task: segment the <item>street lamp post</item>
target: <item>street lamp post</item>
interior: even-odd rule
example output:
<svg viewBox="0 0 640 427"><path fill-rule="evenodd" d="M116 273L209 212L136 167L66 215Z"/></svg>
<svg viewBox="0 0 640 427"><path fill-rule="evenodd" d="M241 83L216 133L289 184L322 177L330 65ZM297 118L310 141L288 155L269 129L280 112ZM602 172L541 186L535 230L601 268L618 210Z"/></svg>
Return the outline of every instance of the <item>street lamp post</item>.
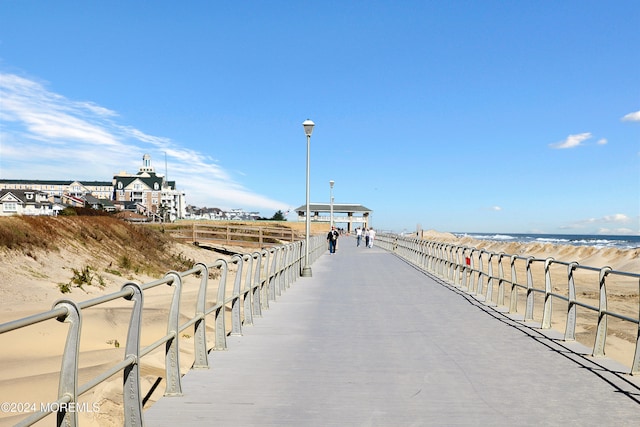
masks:
<svg viewBox="0 0 640 427"><path fill-rule="evenodd" d="M333 206L333 202L334 198L333 197L332 192L334 185L335 182L332 180L329 181L330 187L330 226L333 227L334 225Z"/></svg>
<svg viewBox="0 0 640 427"><path fill-rule="evenodd" d="M302 123L307 139L307 148L306 171L306 221L305 244L305 253L304 264L301 273L301 277L312 277L312 271L309 262L309 248L310 226L310 195L309 197L310 189L310 139L315 123L308 119Z"/></svg>

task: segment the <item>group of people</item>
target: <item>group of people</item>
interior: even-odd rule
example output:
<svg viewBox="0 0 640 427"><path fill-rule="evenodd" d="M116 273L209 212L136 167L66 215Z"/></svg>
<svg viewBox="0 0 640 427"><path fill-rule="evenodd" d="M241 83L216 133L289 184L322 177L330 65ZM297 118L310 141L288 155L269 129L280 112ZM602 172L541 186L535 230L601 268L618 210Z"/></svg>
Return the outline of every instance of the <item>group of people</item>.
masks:
<svg viewBox="0 0 640 427"><path fill-rule="evenodd" d="M357 226L356 230L356 234L357 246L359 247L361 243L363 235L365 240L365 247L372 248L376 233L373 228L369 228L363 229Z"/></svg>
<svg viewBox="0 0 640 427"><path fill-rule="evenodd" d="M363 235L365 240L365 247L372 248L375 237L376 231L372 228L368 228L364 229L359 227L357 227L355 231L356 233L357 246L361 246ZM327 240L330 254L335 253L337 248L338 239L341 233L335 226L332 226L331 229L327 235Z"/></svg>

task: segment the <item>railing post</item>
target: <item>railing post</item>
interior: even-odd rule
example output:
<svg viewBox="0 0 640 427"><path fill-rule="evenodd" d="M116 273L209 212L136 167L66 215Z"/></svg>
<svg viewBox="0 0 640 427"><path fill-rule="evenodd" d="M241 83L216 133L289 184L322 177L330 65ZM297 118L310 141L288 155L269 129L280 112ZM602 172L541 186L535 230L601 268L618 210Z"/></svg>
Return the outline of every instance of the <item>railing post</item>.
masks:
<svg viewBox="0 0 640 427"><path fill-rule="evenodd" d="M125 359L132 358L136 361L124 369L123 382L123 395L124 425L128 427L137 427L143 425L143 417L142 398L140 382L140 343L142 323L143 293L140 285L133 282L128 282L121 289L130 289L132 294L124 298L133 301L134 305L131 315L125 350Z"/></svg>
<svg viewBox="0 0 640 427"><path fill-rule="evenodd" d="M267 309L269 308L270 292L269 270L270 250L268 249L262 249L261 253L264 260L264 272L260 274L264 276L264 281L262 281L262 278L260 279L262 284L262 308Z"/></svg>
<svg viewBox="0 0 640 427"><path fill-rule="evenodd" d="M207 353L206 328L206 320L205 316L206 306L206 295L208 283L209 270L206 264L202 263L198 263L193 267L200 267L201 275L200 285L197 298L196 307L196 316L201 318L194 323L194 333L195 357L193 368L196 369L208 369L209 367Z"/></svg>
<svg viewBox="0 0 640 427"><path fill-rule="evenodd" d="M525 321L529 320L533 320L534 300L534 294L533 287L534 289L533 281L533 277L531 267L531 265L534 259L533 257L528 257L526 260L526 272L527 282L526 303L526 307L524 319Z"/></svg>
<svg viewBox="0 0 640 427"><path fill-rule="evenodd" d="M231 335L242 335L241 317L240 308L240 295L241 289L244 259L243 255L236 254L232 256L231 260L232 264L237 258L237 267L232 294L231 309L232 326Z"/></svg>
<svg viewBox="0 0 640 427"><path fill-rule="evenodd" d="M483 277L485 275L484 271L483 260L483 254L488 252L486 252L483 248L479 251L478 262L478 267L477 272L478 272L476 289L475 294L478 295L483 295L484 288Z"/></svg>
<svg viewBox="0 0 640 427"><path fill-rule="evenodd" d="M469 292L473 294L477 294L477 288L478 287L474 288L475 279L474 281L474 275L476 272L475 266L474 253L476 250L475 248L471 248L469 256L470 261L469 286Z"/></svg>
<svg viewBox="0 0 640 427"><path fill-rule="evenodd" d="M502 251L498 256L498 268L499 272L498 285L498 294L496 302L498 306L504 306L504 300L505 296L504 287L504 270L503 259L505 255Z"/></svg>
<svg viewBox="0 0 640 427"><path fill-rule="evenodd" d="M167 329L167 333L174 336L167 343L165 351L165 355L166 387L164 396L182 396L179 356L179 336L178 332L179 326L179 312L182 281L180 274L176 272L172 271L166 274L165 277L174 277L169 285L174 287L174 290L169 313Z"/></svg>
<svg viewBox="0 0 640 427"><path fill-rule="evenodd" d="M517 313L517 298L518 292L517 279L517 275L515 263L517 259L517 255L512 255L510 258L511 281L510 302L509 309L509 313Z"/></svg>
<svg viewBox="0 0 640 427"><path fill-rule="evenodd" d="M465 246L462 251L462 257L464 261L464 264L462 268L462 279L461 286L462 290L467 291L469 290L468 281L468 275L469 263L468 265L466 260L470 258L466 256L466 252L467 248Z"/></svg>
<svg viewBox="0 0 640 427"><path fill-rule="evenodd" d="M487 279L487 285L486 283L487 288L485 296L485 302L491 303L493 296L493 283L494 279L493 272L493 258L495 254L493 252L489 252L488 262Z"/></svg>
<svg viewBox="0 0 640 427"><path fill-rule="evenodd" d="M245 305L245 319L250 316L252 320L253 315L258 317L262 316L262 301L261 268L262 252L254 252L251 259L255 258L255 268L253 278L247 276L247 290L251 295L250 306ZM252 274L250 270L248 274ZM247 311L249 315L246 315Z"/></svg>
<svg viewBox="0 0 640 427"><path fill-rule="evenodd" d="M606 276L613 270L608 266L600 269L599 278L599 300L598 317L596 333L593 352L592 356L597 357L605 357L605 349L607 330L607 324L608 316L606 312L608 308L607 307Z"/></svg>
<svg viewBox="0 0 640 427"><path fill-rule="evenodd" d="M543 314L541 324L542 329L551 329L552 305L552 285L550 272L550 268L554 260L551 256L550 258L545 259L544 267L545 275L545 288L544 301Z"/></svg>
<svg viewBox="0 0 640 427"><path fill-rule="evenodd" d="M215 311L215 343L214 350L226 350L227 347L226 342L225 315L225 307L226 285L228 266L227 262L223 260L219 260L221 263L222 272L218 288L216 304L218 307Z"/></svg>
<svg viewBox="0 0 640 427"><path fill-rule="evenodd" d="M244 260L249 262L245 274L244 288L242 291L243 299L242 301L244 318L241 325L253 325L253 316L252 301L254 296L252 287L253 267L254 263L253 258L253 254L244 255Z"/></svg>
<svg viewBox="0 0 640 427"><path fill-rule="evenodd" d="M69 324L69 329L62 359L59 381L58 398L63 399L68 403L77 403L78 373L79 345L82 319L80 309L76 303L70 300L60 300L54 304L54 309L64 307L67 311L65 315L57 318L58 321ZM57 413L57 426L69 426L73 427L78 425L77 412L64 410L62 404Z"/></svg>
<svg viewBox="0 0 640 427"><path fill-rule="evenodd" d="M275 292L275 296L277 297L281 296L282 292L280 281L280 277L281 273L279 267L279 261L281 257L283 249L280 247L276 249L275 255L273 259L273 280Z"/></svg>
<svg viewBox="0 0 640 427"><path fill-rule="evenodd" d="M279 252L279 248L274 248L271 255L272 256L271 263L271 268L267 279L269 282L269 292L270 298L274 302L279 294L280 296L279 289L277 289L276 274L276 262Z"/></svg>
<svg viewBox="0 0 640 427"><path fill-rule="evenodd" d="M571 262L567 267L567 273L568 277L567 281L568 287L568 304L564 340L567 341L575 341L575 336L577 316L576 295L574 276L574 273L579 264L576 262Z"/></svg>

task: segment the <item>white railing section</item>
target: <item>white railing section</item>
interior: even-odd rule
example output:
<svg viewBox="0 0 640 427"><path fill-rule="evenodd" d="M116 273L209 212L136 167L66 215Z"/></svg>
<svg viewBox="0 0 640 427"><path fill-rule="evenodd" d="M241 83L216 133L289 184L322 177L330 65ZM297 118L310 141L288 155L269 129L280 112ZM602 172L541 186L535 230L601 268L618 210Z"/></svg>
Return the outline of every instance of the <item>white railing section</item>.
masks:
<svg viewBox="0 0 640 427"><path fill-rule="evenodd" d="M44 410L36 411L20 421L16 426L29 426L56 412L56 426L74 426L78 424L77 411L71 410L78 402L78 398L102 382L123 371L123 406L125 426L140 426L144 424L140 371L140 359L163 345L165 349L165 396L181 396L180 345L180 333L190 328L194 330L194 369L209 369L208 354L209 350L223 350L227 348L226 338L225 307L231 306L231 322L230 335L241 335L243 326L251 325L258 316L300 276L304 254L304 240L251 253L234 255L229 261L220 258L211 264L197 263L189 270L182 272L170 271L161 279L145 284L126 282L118 292L81 302L64 299L57 301L51 310L0 325L0 334L20 329L53 319L69 324L59 377L58 400L41 406ZM122 298L133 302L126 343L124 359L84 384L78 384L78 365L83 311L91 307ZM173 295L170 304L166 335L142 349L140 342L145 291L163 285L173 287ZM200 283L194 315L184 323L179 324L182 281L189 276L200 277ZM309 264L313 263L326 250L324 236L311 236L309 243ZM230 264L237 264L231 296L227 296L227 279ZM209 348L206 335L207 323L213 321L215 335L213 346ZM210 290L218 293L214 304L207 307L207 294ZM213 286L210 273L219 271L217 286Z"/></svg>
<svg viewBox="0 0 640 427"><path fill-rule="evenodd" d="M599 268L580 265L576 262L559 261L552 258L541 259L532 257L491 252L486 250L440 242L401 237L390 234L379 234L376 238L376 245L394 253L425 271L442 279L448 284L470 294L481 297L486 303L508 307L508 313L517 313L519 295L523 292L525 300L524 321L534 321L534 298L537 293L542 296L543 305L540 323L541 329L551 329L553 299L565 301L567 306L564 334L564 341L576 341L577 308L581 307L596 314L595 338L592 350L592 357L604 357L605 349L609 317L633 324L636 332L635 348L630 371L632 375L640 374L640 299L637 303L636 317L621 314L608 309L610 299L607 295L607 279L618 278L625 278L638 287L638 295L640 295L640 274L614 270L607 266ZM598 306L591 305L579 300L576 293L575 276L578 271L597 273L598 287ZM553 291L551 269L558 266L566 270L566 295ZM543 272L544 280L534 280L534 270ZM516 270L525 271L526 280L518 279ZM510 276L505 276L505 266L509 266ZM506 290L510 294L508 304L505 300Z"/></svg>

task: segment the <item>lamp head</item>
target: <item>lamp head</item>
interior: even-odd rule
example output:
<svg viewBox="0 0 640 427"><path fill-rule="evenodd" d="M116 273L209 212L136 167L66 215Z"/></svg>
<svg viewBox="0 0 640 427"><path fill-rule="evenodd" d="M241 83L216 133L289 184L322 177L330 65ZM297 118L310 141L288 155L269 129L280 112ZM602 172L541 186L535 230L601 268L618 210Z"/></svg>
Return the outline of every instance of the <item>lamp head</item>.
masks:
<svg viewBox="0 0 640 427"><path fill-rule="evenodd" d="M314 125L315 125L314 122L308 119L301 124L303 125L305 134L310 137L313 131Z"/></svg>

